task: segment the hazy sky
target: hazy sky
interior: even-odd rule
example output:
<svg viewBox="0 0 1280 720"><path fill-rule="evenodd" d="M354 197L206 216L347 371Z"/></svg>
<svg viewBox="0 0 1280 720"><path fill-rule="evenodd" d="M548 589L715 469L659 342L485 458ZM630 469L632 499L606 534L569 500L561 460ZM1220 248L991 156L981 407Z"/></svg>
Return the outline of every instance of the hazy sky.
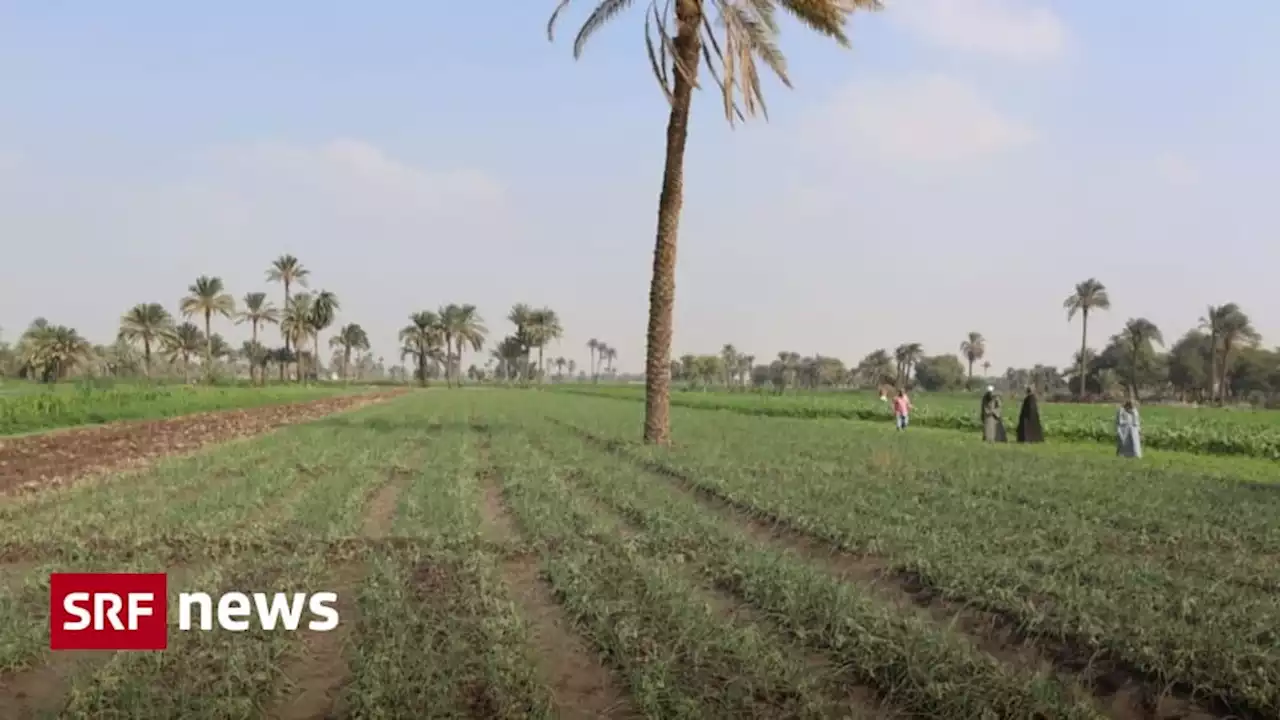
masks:
<svg viewBox="0 0 1280 720"><path fill-rule="evenodd" d="M667 109L644 58L641 3L599 34L575 64L569 42L588 7L571 14L560 42L548 44L543 25L555 2L345 2L314 0L191 2L0 0L0 329L12 341L36 314L75 327L98 343L112 339L121 313L136 302L160 301L172 310L197 274L219 275L235 295L265 289L264 268L281 252L295 253L342 302L341 322L360 322L389 362L409 312L458 301L478 304L495 339L511 330L504 316L515 301L549 305L560 312L567 334L549 353L586 362L588 337L614 345L623 370L640 369ZM1092 343L1100 346L1129 316L1153 319L1171 343L1212 304L1238 301L1272 345L1280 342L1280 204L1274 199L1280 184L1280 3L1248 0L1213 6L1188 0L898 0L884 13L854 17L849 52L788 23L782 38L796 89L769 83L771 120L729 130L712 93L696 95L679 255L675 354L714 352L727 341L764 359L780 350L836 355L852 363L871 350L917 340L931 353L954 352L969 329L985 333L992 365L1065 364L1080 338L1060 307L1075 282L1096 275L1111 291L1113 310L1093 322ZM237 344L247 333L222 321L217 329Z"/></svg>

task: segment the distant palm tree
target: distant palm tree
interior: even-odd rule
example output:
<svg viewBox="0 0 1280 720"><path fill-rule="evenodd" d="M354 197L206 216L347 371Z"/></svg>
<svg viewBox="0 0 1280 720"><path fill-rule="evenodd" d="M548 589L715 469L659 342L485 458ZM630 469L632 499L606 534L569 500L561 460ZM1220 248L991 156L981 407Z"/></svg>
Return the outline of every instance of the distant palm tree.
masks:
<svg viewBox="0 0 1280 720"><path fill-rule="evenodd" d="M646 411L643 436L645 443L667 445L670 441L670 364L673 327L677 236L683 197L683 171L693 93L699 64L705 60L710 74L721 90L724 112L730 124L759 112L767 117L757 61L772 71L785 85L790 86L785 59L776 43L779 30L775 15L780 6L811 29L847 47L849 43L843 26L854 9L879 9L879 0L754 0L747 2L680 0L671 4L652 3L645 15L645 38L651 67L670 106L662 189L660 197L650 296L646 367ZM600 0L577 34L573 46L574 56L579 58L588 38L631 3L627 0ZM571 0L560 0L546 27L550 39L558 17ZM656 47L651 34L658 36Z"/></svg>
<svg viewBox="0 0 1280 720"><path fill-rule="evenodd" d="M335 336L331 338L329 343L331 347L342 348L342 376L344 380L348 380L351 357L353 350L369 350L370 344L366 331L358 324L351 323L342 327Z"/></svg>
<svg viewBox="0 0 1280 720"><path fill-rule="evenodd" d="M970 385L972 384L974 363L984 357L985 353L985 340L981 333L972 330L965 341L961 343L960 348L962 355L968 360L968 381Z"/></svg>
<svg viewBox="0 0 1280 720"><path fill-rule="evenodd" d="M904 389L910 385L911 371L923 356L923 349L921 343L907 343L897 347L894 352L894 357L897 363L897 387Z"/></svg>
<svg viewBox="0 0 1280 720"><path fill-rule="evenodd" d="M564 374L564 370L567 363L566 359L562 357L557 357L552 362L553 366L555 366L557 370L557 378L562 379Z"/></svg>
<svg viewBox="0 0 1280 720"><path fill-rule="evenodd" d="M547 343L561 338L563 334L563 329L557 314L549 308L541 308L532 312L528 328L530 344L538 348L538 367L540 379L544 373L544 349Z"/></svg>
<svg viewBox="0 0 1280 720"><path fill-rule="evenodd" d="M184 382L190 382L189 363L192 356L210 348L198 326L186 321L175 328L162 339L171 362L181 358Z"/></svg>
<svg viewBox="0 0 1280 720"><path fill-rule="evenodd" d="M597 377L597 351L601 344L597 339L593 338L588 341L587 345L589 349L590 357L590 372L593 382L595 382Z"/></svg>
<svg viewBox="0 0 1280 720"><path fill-rule="evenodd" d="M1230 359L1232 350L1242 345L1249 346L1257 344L1261 338L1248 317L1235 302L1216 307L1210 306L1207 316L1200 319L1201 327L1209 331L1211 352L1211 400L1224 401L1227 391L1227 378L1230 367Z"/></svg>
<svg viewBox="0 0 1280 720"><path fill-rule="evenodd" d="M1063 306L1067 311L1068 322L1078 313L1082 316L1082 335L1081 350L1078 356L1080 366L1078 375L1080 380L1078 399L1083 400L1085 395L1088 372L1089 353L1087 351L1087 341L1088 321L1091 310L1110 310L1110 300L1105 286L1093 277L1077 284L1073 293L1064 300Z"/></svg>
<svg viewBox="0 0 1280 720"><path fill-rule="evenodd" d="M65 377L76 367L90 360L93 354L93 346L74 329L59 325L50 325L42 318L38 318L25 332L20 342L21 361L24 368L24 374L29 377L36 377L42 382L48 383L55 382Z"/></svg>
<svg viewBox="0 0 1280 720"><path fill-rule="evenodd" d="M984 373L984 376L989 376L989 373L991 365L990 361L983 361L982 365Z"/></svg>
<svg viewBox="0 0 1280 720"><path fill-rule="evenodd" d="M180 309L184 317L204 316L204 334L206 339L205 370L208 377L212 378L212 342L211 319L214 314L229 318L235 313L235 302L233 297L225 292L222 280L218 277L200 276L189 288L189 295L181 300Z"/></svg>
<svg viewBox="0 0 1280 720"><path fill-rule="evenodd" d="M247 322L251 324L251 341L255 346L259 346L258 330L260 325L279 323L280 313L266 298L266 294L261 292L252 292L245 295L243 299L244 309L238 314L237 325ZM254 381L254 364L250 365L250 380ZM265 383L265 376L262 381Z"/></svg>
<svg viewBox="0 0 1280 720"><path fill-rule="evenodd" d="M285 254L274 260L267 272L267 281L272 282L278 282L283 285L284 293L284 307L288 308L291 298L291 287L295 284L303 288L307 288L307 281L310 271L303 267L298 258L290 254ZM286 333L285 342L285 350L290 348L290 339Z"/></svg>
<svg viewBox="0 0 1280 720"><path fill-rule="evenodd" d="M339 300L335 294L326 290L321 290L314 295L308 324L311 332L314 365L309 372L318 376L319 366L320 332L331 326L340 307Z"/></svg>
<svg viewBox="0 0 1280 720"><path fill-rule="evenodd" d="M128 342L141 342L143 346L144 373L147 377L151 377L151 365L152 349L172 327L173 319L169 312L161 305L157 303L137 304L122 316L118 337Z"/></svg>
<svg viewBox="0 0 1280 720"><path fill-rule="evenodd" d="M286 342L285 357L289 357L293 352L293 358L297 365L297 381L301 383L304 373L302 351L302 343L311 336L312 328L312 313L313 297L308 293L299 293L291 297L289 303L285 308L280 323L280 328ZM289 349L292 341L293 350ZM284 370L282 365L282 379Z"/></svg>
<svg viewBox="0 0 1280 720"><path fill-rule="evenodd" d="M461 367L464 347L469 345L476 353L482 349L487 330L476 306L469 304L460 305L451 304L440 309L439 316L444 337L447 358L446 367L446 383L449 383L450 371ZM461 378L454 375L461 386Z"/></svg>
<svg viewBox="0 0 1280 720"><path fill-rule="evenodd" d="M1161 332L1155 324L1144 318L1128 319L1124 328L1117 339L1121 341L1127 349L1129 356L1128 381L1129 391L1134 400L1139 400L1139 380L1138 375L1141 364L1152 353L1152 343L1164 346L1164 340Z"/></svg>
<svg viewBox="0 0 1280 720"><path fill-rule="evenodd" d="M524 361L521 365L521 375L523 380L528 380L529 355L535 343L532 334L532 326L534 319L534 310L528 305L524 303L514 305L508 315L508 320L517 328L513 337L518 341L524 349Z"/></svg>
<svg viewBox="0 0 1280 720"><path fill-rule="evenodd" d="M441 349L444 340L440 319L437 314L427 311L421 311L410 315L410 324L400 330L399 336L402 346L401 358L413 356L417 365L417 372L420 383L424 388L427 384L427 374L426 369L428 361L438 361L444 358Z"/></svg>

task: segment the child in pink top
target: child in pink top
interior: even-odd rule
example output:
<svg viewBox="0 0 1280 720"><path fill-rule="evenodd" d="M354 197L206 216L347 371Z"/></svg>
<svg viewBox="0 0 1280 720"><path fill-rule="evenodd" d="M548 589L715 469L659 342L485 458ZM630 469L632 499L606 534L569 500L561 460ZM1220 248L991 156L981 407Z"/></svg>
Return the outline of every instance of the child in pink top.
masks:
<svg viewBox="0 0 1280 720"><path fill-rule="evenodd" d="M893 408L895 416L895 422L898 430L903 430L908 425L909 413L911 408L911 404L904 390L899 390L893 401Z"/></svg>

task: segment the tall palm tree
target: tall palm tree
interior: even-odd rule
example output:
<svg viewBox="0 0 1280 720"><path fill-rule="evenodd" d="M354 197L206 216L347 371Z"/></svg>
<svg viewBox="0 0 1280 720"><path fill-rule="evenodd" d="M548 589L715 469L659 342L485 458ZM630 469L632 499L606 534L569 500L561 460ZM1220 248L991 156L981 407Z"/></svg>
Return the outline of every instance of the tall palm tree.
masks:
<svg viewBox="0 0 1280 720"><path fill-rule="evenodd" d="M260 325L269 324L277 324L280 319L279 311L266 298L266 294L261 292L250 292L243 297L244 309L238 313L237 325L247 322L251 324L251 341L254 346L259 346L258 332ZM250 364L250 380L254 381L254 370L255 364Z"/></svg>
<svg viewBox="0 0 1280 720"><path fill-rule="evenodd" d="M311 332L313 352L313 366L311 372L318 373L319 367L320 332L331 326L340 307L339 300L335 294L326 290L321 290L315 294L311 307L311 311L308 324Z"/></svg>
<svg viewBox="0 0 1280 720"><path fill-rule="evenodd" d="M1080 379L1078 398L1082 401L1085 395L1089 356L1087 352L1087 336L1089 315L1094 310L1110 310L1110 299L1105 286L1093 277L1077 284L1073 293L1064 300L1063 306L1067 311L1067 316L1069 323L1078 312L1082 318L1082 335L1081 350L1078 356L1080 366L1078 375Z"/></svg>
<svg viewBox="0 0 1280 720"><path fill-rule="evenodd" d="M1122 342L1128 352L1129 358L1128 378L1129 392L1135 400L1139 400L1139 379L1138 375L1140 367L1152 353L1152 343L1158 344L1163 347L1164 341L1160 329L1150 320L1144 318L1128 319L1124 328L1117 339Z"/></svg>
<svg viewBox="0 0 1280 720"><path fill-rule="evenodd" d="M189 288L189 295L181 300L180 309L184 317L204 316L204 333L206 341L205 360L205 371L207 376L211 378L213 353L211 322L212 316L216 314L230 319L235 311L235 302L233 297L225 292L222 280L218 277L200 276Z"/></svg>
<svg viewBox="0 0 1280 720"><path fill-rule="evenodd" d="M538 368L540 380L544 374L544 349L547 343L560 339L563 335L563 329L557 314L551 308L541 308L531 313L529 328L530 344L538 348Z"/></svg>
<svg viewBox="0 0 1280 720"><path fill-rule="evenodd" d="M1254 345L1262 339L1245 312L1235 302L1216 307L1209 306L1207 316L1200 320L1201 327L1208 330L1210 337L1211 359L1211 399L1222 402L1227 394L1227 377L1230 367L1231 352L1242 345Z"/></svg>
<svg viewBox="0 0 1280 720"><path fill-rule="evenodd" d="M597 377L597 366L596 359L597 351L601 344L597 339L591 338L587 344L590 356L590 372L593 382L595 382Z"/></svg>
<svg viewBox="0 0 1280 720"><path fill-rule="evenodd" d="M450 357L446 365L446 382L449 383L449 371L455 367L460 368L462 363L462 354L465 346L470 346L472 350L477 352L482 349L487 330L476 306L469 304L460 305L451 304L440 309L439 315L445 340L446 355ZM461 385L461 377L456 377L459 385Z"/></svg>
<svg viewBox="0 0 1280 720"><path fill-rule="evenodd" d="M119 338L129 342L141 342L143 347L144 372L147 377L151 377L151 365L152 349L172 327L173 319L169 312L161 305L157 303L137 304L123 315L120 323Z"/></svg>
<svg viewBox="0 0 1280 720"><path fill-rule="evenodd" d="M419 380L424 388L427 384L427 361L432 360L439 361L443 356L440 347L443 343L443 335L440 319L437 314L429 311L421 311L410 315L410 324L400 330L399 337L402 344L401 358L411 356L415 358Z"/></svg>
<svg viewBox="0 0 1280 720"><path fill-rule="evenodd" d="M898 368L898 388L905 388L909 386L912 368L918 364L924 353L921 343L907 343L896 347L894 355Z"/></svg>
<svg viewBox="0 0 1280 720"><path fill-rule="evenodd" d="M186 322L177 326L169 333L164 336L163 341L168 356L171 362L180 358L182 363L184 382L190 382L189 366L190 358L203 350L208 350L209 346L199 327L192 323Z"/></svg>
<svg viewBox="0 0 1280 720"><path fill-rule="evenodd" d="M709 73L720 89L725 115L730 124L759 112L767 115L756 61L768 67L785 85L790 86L785 59L776 43L779 28L775 16L780 7L815 31L848 46L843 26L854 9L880 9L880 0L755 0L741 3L728 0L678 0L661 5L652 0L645 17L645 38L652 69L670 106L663 182L660 196L650 295L646 366L646 410L643 436L646 443L665 445L670 443L670 369L678 227L683 199L683 171L691 105L699 63L705 59ZM601 0L579 30L573 46L574 58L580 57L587 39L631 3L627 0ZM556 20L571 0L560 0L546 27L552 39Z"/></svg>
<svg viewBox="0 0 1280 720"><path fill-rule="evenodd" d="M307 288L307 281L310 271L303 267L298 258L290 254L286 254L278 257L267 271L267 281L272 282L278 282L283 285L284 295L284 307L288 308L291 298L291 287L295 284L303 288ZM290 339L286 333L285 339L285 350L290 349Z"/></svg>
<svg viewBox="0 0 1280 720"><path fill-rule="evenodd" d="M344 380L348 380L351 357L353 350L368 350L371 346L366 332L359 324L351 323L342 327L335 336L330 339L329 343L331 347L342 349L342 376Z"/></svg>
<svg viewBox="0 0 1280 720"><path fill-rule="evenodd" d="M968 360L968 382L971 386L973 377L973 367L975 362L983 358L985 354L985 340L981 333L974 331L970 331L967 339L961 343L960 348L962 355Z"/></svg>
<svg viewBox="0 0 1280 720"><path fill-rule="evenodd" d="M290 298L289 304L285 308L280 323L280 327L286 343L282 357L287 360L292 355L297 366L297 381L301 383L304 373L302 351L302 343L312 335L312 313L313 297L308 293L298 293ZM281 373L283 380L284 365L282 365Z"/></svg>

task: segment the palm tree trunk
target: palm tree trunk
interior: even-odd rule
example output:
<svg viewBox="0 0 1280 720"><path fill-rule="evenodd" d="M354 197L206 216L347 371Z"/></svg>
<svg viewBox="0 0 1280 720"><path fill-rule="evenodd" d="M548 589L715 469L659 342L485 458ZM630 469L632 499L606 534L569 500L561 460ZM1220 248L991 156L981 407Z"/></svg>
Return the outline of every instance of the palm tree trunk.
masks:
<svg viewBox="0 0 1280 720"><path fill-rule="evenodd" d="M148 379L151 377L151 354L150 339L144 336L143 338L144 344L144 370L145 374Z"/></svg>
<svg viewBox="0 0 1280 720"><path fill-rule="evenodd" d="M683 173L693 89L699 62L701 9L699 0L676 0L677 31L674 40L674 82L668 126L663 184L660 196L650 295L649 321L647 331L646 379L646 406L643 436L645 444L670 445L670 355L672 342L678 231L683 197Z"/></svg>
<svg viewBox="0 0 1280 720"><path fill-rule="evenodd" d="M289 309L290 295L290 282L286 277L283 281L284 291L284 304L283 309L279 312L283 313ZM289 334L284 332L285 348L286 351L290 350L291 346ZM282 371L282 381L283 379L283 369Z"/></svg>
<svg viewBox="0 0 1280 720"><path fill-rule="evenodd" d="M1088 309L1082 310L1082 341L1080 359L1080 372L1078 398L1080 401L1084 401L1087 381L1087 333Z"/></svg>
<svg viewBox="0 0 1280 720"><path fill-rule="evenodd" d="M1223 341L1223 347L1222 360L1220 364L1218 385L1219 402L1224 404L1228 392L1227 379L1229 372L1229 357L1231 350L1231 344L1229 339L1224 336Z"/></svg>
<svg viewBox="0 0 1280 720"><path fill-rule="evenodd" d="M212 358L211 312L207 310L204 312L205 318L206 345L205 356L205 372L207 381L212 379L212 366L211 362Z"/></svg>
<svg viewBox="0 0 1280 720"><path fill-rule="evenodd" d="M344 346L343 367L343 381L346 382L349 376L349 371L351 350L351 346Z"/></svg>
<svg viewBox="0 0 1280 720"><path fill-rule="evenodd" d="M541 384L543 380L545 372L544 366L543 351L543 346L539 344L538 348L539 352L539 361L538 365L539 373L539 384Z"/></svg>
<svg viewBox="0 0 1280 720"><path fill-rule="evenodd" d="M1217 337L1216 333L1211 332L1210 339L1210 352L1211 358L1209 398L1209 402L1216 402L1218 394L1218 360ZM1209 321L1213 322L1212 317Z"/></svg>
<svg viewBox="0 0 1280 720"><path fill-rule="evenodd" d="M251 322L251 340L255 352L258 352L258 322L256 319ZM251 385L256 384L256 377L255 370L258 360L256 357L251 359L250 372ZM265 368L263 371L263 383L265 386Z"/></svg>

